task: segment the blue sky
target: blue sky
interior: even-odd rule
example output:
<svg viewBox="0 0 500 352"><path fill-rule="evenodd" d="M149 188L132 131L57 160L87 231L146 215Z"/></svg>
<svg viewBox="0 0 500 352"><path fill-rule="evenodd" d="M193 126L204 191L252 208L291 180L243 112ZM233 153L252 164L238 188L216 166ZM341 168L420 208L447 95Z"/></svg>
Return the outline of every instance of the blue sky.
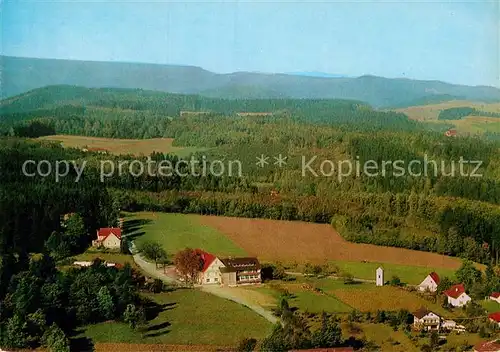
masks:
<svg viewBox="0 0 500 352"><path fill-rule="evenodd" d="M215 72L253 71L266 72L310 72L314 71L355 76L370 74L388 77L404 77L422 79L436 79L454 83L499 86L499 28L500 13L498 1L438 2L407 1L401 2L361 2L333 1L311 2L260 1L218 2L202 1L192 2L140 1L34 1L24 2L7 0L2 3L2 31L1 52L6 55L33 57L196 65Z"/></svg>

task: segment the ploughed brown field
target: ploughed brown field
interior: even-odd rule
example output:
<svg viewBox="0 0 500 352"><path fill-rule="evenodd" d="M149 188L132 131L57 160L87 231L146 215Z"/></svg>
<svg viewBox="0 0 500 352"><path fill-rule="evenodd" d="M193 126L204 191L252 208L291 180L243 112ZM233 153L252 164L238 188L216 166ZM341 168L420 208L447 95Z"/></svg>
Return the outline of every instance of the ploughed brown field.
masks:
<svg viewBox="0 0 500 352"><path fill-rule="evenodd" d="M417 251L407 249L346 242L329 224L317 224L303 222L209 216L197 216L201 223L215 228L223 233L237 245L246 251L249 255L256 256L265 261L302 262L308 261L317 262L328 260L381 262L415 266L439 267L453 269L457 269L461 264L459 259L433 253Z"/></svg>

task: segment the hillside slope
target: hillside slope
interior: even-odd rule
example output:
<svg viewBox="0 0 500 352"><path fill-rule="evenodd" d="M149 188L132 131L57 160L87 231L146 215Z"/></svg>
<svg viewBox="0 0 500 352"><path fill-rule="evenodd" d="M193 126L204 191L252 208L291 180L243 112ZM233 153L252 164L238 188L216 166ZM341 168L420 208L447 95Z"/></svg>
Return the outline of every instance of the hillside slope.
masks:
<svg viewBox="0 0 500 352"><path fill-rule="evenodd" d="M450 84L438 81L425 81L405 79L393 79L371 76L362 76L357 78L339 77L317 77L281 74L271 74L240 72L225 74L217 74L198 67L150 64L40 59L1 56L2 80L1 97L9 97L38 87L63 84L96 87L135 88L187 94L201 94L213 97L242 98L265 98L278 97L301 98L328 98L351 99L364 101L376 107L399 106L408 106L420 99L427 99L433 95L460 97L464 99L482 101L500 101L500 90L492 87L473 87Z"/></svg>

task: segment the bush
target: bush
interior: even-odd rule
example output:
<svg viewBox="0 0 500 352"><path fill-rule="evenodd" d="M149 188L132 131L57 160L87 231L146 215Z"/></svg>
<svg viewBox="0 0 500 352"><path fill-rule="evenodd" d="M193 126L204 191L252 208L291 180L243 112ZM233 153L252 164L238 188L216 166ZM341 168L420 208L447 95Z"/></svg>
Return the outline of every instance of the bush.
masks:
<svg viewBox="0 0 500 352"><path fill-rule="evenodd" d="M244 339L239 342L236 352L250 352L254 351L255 348L257 343L257 340L253 338L244 338Z"/></svg>

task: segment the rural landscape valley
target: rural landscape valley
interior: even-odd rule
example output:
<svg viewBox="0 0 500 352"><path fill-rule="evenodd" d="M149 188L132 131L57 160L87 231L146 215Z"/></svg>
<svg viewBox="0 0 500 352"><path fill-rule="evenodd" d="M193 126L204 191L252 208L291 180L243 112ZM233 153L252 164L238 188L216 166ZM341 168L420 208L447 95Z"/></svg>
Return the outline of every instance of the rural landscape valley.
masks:
<svg viewBox="0 0 500 352"><path fill-rule="evenodd" d="M172 351L201 352L369 352L500 352L500 89L498 57L489 50L498 45L498 3L472 2L423 3L403 0L396 2L151 2L3 2L0 67L0 352L149 352Z"/></svg>

